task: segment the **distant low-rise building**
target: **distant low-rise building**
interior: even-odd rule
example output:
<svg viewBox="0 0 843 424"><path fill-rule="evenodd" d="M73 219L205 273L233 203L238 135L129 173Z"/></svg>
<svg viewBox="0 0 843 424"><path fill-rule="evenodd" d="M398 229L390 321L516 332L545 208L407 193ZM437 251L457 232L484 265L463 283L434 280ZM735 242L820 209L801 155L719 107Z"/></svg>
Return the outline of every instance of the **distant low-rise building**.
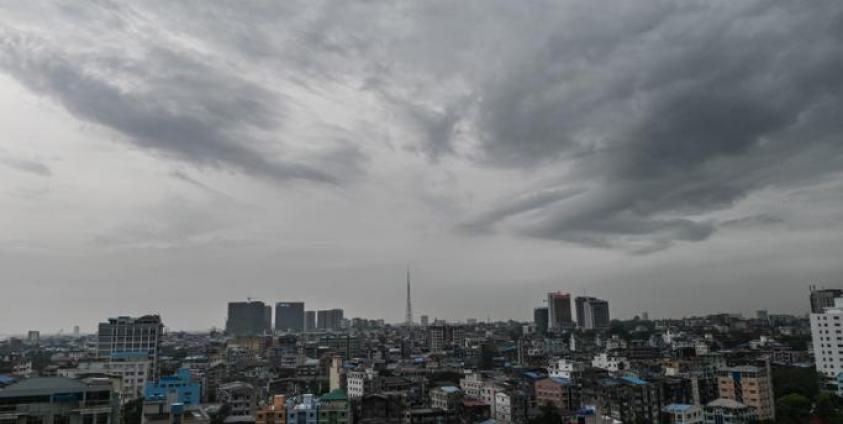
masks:
<svg viewBox="0 0 843 424"><path fill-rule="evenodd" d="M241 382L233 382L220 385L217 389L217 402L230 406L230 412L225 422L246 422L255 420L254 415L257 410L257 403L255 390L253 386L247 383Z"/></svg>
<svg viewBox="0 0 843 424"><path fill-rule="evenodd" d="M775 409L772 379L769 370L765 367L747 365L722 369L718 371L718 383L720 398L733 400L755 409L759 420L775 421Z"/></svg>
<svg viewBox="0 0 843 424"><path fill-rule="evenodd" d="M255 424L287 424L286 397L283 395L274 395L270 403L256 412L255 420Z"/></svg>
<svg viewBox="0 0 843 424"><path fill-rule="evenodd" d="M431 407L449 411L457 411L461 402L463 397L463 393L458 386L441 386L430 390Z"/></svg>
<svg viewBox="0 0 843 424"><path fill-rule="evenodd" d="M663 408L663 422L666 422L670 424L702 424L704 421L704 416L702 408L700 406L689 404L669 404Z"/></svg>
<svg viewBox="0 0 843 424"><path fill-rule="evenodd" d="M287 424L318 424L319 421L318 410L319 403L317 398L311 394L305 394L290 399L287 403Z"/></svg>
<svg viewBox="0 0 843 424"><path fill-rule="evenodd" d="M553 407L563 414L569 412L577 410L579 406L578 392L576 386L569 379L558 377L549 377L535 381L535 397L537 406L548 405Z"/></svg>
<svg viewBox="0 0 843 424"><path fill-rule="evenodd" d="M107 378L96 378L74 379L63 377L37 377L19 381L8 386L0 392L0 422L19 424L49 423L56 424L119 424L119 394L115 387L114 380Z"/></svg>
<svg viewBox="0 0 843 424"><path fill-rule="evenodd" d="M148 400L174 400L185 405L198 405L200 402L202 389L200 384L193 381L193 378L189 369L180 368L175 375L161 377L158 382L147 382L144 391L144 397Z"/></svg>
<svg viewBox="0 0 843 424"><path fill-rule="evenodd" d="M319 398L318 414L319 418L319 424L351 424L353 420L350 403L346 394L343 390L339 389L331 392Z"/></svg>
<svg viewBox="0 0 843 424"><path fill-rule="evenodd" d="M704 409L704 424L722 424L726 423L733 424L747 424L756 422L759 418L755 409L746 405L731 399L717 399L707 404Z"/></svg>

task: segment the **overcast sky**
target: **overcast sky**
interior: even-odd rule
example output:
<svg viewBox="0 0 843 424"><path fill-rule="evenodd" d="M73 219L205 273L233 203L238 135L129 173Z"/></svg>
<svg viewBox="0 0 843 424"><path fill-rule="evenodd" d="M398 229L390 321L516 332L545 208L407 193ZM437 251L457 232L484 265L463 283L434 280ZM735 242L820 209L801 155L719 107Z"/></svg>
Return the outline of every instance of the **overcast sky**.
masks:
<svg viewBox="0 0 843 424"><path fill-rule="evenodd" d="M1 0L0 19L0 335L35 329L48 333L78 325L88 331L107 316L160 313L170 329L203 329L224 324L226 302L250 297L266 301L304 300L308 309L343 307L347 315L401 321L404 314L404 271L412 266L415 313L447 319L529 319L549 289L608 298L615 318L649 311L651 317L724 312L806 313L808 284L843 287L843 1L481 1L53 2Z"/></svg>

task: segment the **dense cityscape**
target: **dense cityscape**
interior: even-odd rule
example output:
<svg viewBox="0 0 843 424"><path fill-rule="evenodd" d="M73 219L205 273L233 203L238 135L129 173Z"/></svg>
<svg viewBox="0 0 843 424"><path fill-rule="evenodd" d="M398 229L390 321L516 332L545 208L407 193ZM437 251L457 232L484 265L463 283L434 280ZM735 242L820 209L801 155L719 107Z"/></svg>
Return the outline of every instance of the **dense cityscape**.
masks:
<svg viewBox="0 0 843 424"><path fill-rule="evenodd" d="M424 315L414 319L409 271L406 286L406 317L403 323L387 323L382 319L346 318L341 308L307 311L305 301L268 303L255 300L229 303L225 330L196 333L165 330L165 318L158 315L111 317L99 324L96 334L81 334L77 325L71 335L43 335L34 329L24 337L10 338L0 343L0 424L170 424L463 423L577 423L584 424L659 423L694 424L801 422L836 423L843 419L839 397L843 392L843 344L839 343L843 313L843 290L812 288L804 303L811 311L810 317L773 314L761 309L754 317L724 314L674 319L651 319L646 312L627 321L612 320L608 300L551 291L534 310L533 322L444 321Z"/></svg>
<svg viewBox="0 0 843 424"><path fill-rule="evenodd" d="M843 424L843 0L0 0L0 424Z"/></svg>

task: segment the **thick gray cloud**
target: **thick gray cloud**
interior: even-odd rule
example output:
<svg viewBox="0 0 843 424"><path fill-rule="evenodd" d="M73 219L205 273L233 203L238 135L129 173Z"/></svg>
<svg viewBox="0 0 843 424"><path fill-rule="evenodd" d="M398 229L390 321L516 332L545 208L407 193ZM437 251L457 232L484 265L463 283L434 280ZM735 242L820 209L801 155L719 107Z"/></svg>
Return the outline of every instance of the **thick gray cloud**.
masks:
<svg viewBox="0 0 843 424"><path fill-rule="evenodd" d="M843 3L831 0L788 2L774 0L654 1L477 1L459 2L375 1L133 2L111 0L68 4L44 1L7 3L0 13L0 124L8 134L0 140L0 250L14 253L4 262L21 292L61 276L110 283L116 273L128 283L145 284L167 270L160 287L167 289L198 271L218 288L203 307L207 313L240 292L225 281L238 278L275 294L279 276L292 275L304 284L285 283L284 289L304 299L312 288L327 300L357 302L358 310L368 311L366 293L383 290L394 264L427 264L436 289L454 289L455 299L493 287L523 298L531 291L507 289L512 282L541 290L608 287L627 276L610 269L630 269L633 281L662 289L676 283L676 294L699 282L714 262L720 283L742 281L755 290L773 278L763 301L794 310L792 282L801 275L830 280L839 276L839 236L843 198ZM513 316L531 309L534 299L521 298L519 308L488 297L484 300ZM681 299L663 299L657 303L684 310ZM199 283L190 281L180 295L189 297ZM635 288L611 286L620 293L636 295ZM477 317L487 312L482 305L468 308Z"/></svg>
<svg viewBox="0 0 843 424"><path fill-rule="evenodd" d="M840 49L843 8L838 1L822 1L800 6L776 1L761 0L750 2L638 2L634 5L590 3L516 5L507 2L452 4L381 3L343 4L325 3L179 6L165 3L140 9L119 3L51 10L62 20L82 24L107 16L115 24L114 35L133 40L125 52L106 44L85 49L66 49L59 37L46 41L24 31L7 31L3 38L3 68L35 91L53 97L78 117L116 130L138 146L202 165L230 167L249 174L332 182L358 174L366 156L358 147L360 134L339 134L343 142L320 155L287 160L283 131L288 104L298 99L265 79L273 74L311 92L342 83L378 96L405 132L404 146L434 160L455 155L481 166L523 169L560 169L552 186L526 186L511 205L500 199L457 226L479 232L512 221L510 231L526 236L647 252L667 247L675 240L702 241L718 229L713 219L699 216L727 208L757 189L840 172L840 121L843 56ZM564 201L534 201L555 192L582 192ZM135 32L157 23L161 34L135 37Z"/></svg>

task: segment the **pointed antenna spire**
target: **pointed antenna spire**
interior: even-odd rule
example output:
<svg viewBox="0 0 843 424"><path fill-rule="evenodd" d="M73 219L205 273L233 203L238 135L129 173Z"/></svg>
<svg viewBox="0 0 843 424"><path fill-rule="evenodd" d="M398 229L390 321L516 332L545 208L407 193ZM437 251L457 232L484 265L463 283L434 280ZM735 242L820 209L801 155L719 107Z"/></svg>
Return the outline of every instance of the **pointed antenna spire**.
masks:
<svg viewBox="0 0 843 424"><path fill-rule="evenodd" d="M412 307L411 300L410 272L409 265L407 266L406 281L406 312L405 323L408 325L412 325L413 323Z"/></svg>

